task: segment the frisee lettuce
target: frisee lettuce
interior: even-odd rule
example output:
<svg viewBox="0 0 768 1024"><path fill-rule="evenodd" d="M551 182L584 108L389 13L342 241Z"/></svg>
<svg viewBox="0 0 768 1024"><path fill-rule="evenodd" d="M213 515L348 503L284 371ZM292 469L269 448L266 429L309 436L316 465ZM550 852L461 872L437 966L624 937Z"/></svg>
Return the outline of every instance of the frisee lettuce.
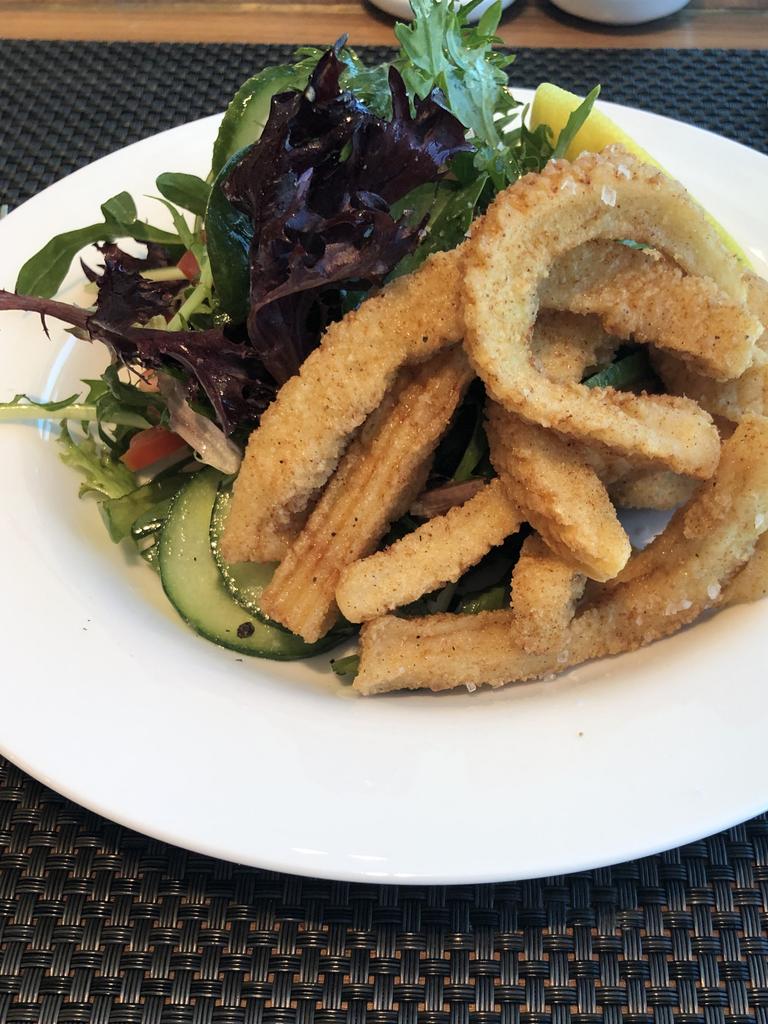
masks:
<svg viewBox="0 0 768 1024"><path fill-rule="evenodd" d="M92 494L102 498L121 498L136 488L136 477L120 462L115 458L88 433L79 442L73 438L69 430L67 421L63 421L58 441L60 448L59 456L63 462L80 473L85 478L79 489L79 495Z"/></svg>

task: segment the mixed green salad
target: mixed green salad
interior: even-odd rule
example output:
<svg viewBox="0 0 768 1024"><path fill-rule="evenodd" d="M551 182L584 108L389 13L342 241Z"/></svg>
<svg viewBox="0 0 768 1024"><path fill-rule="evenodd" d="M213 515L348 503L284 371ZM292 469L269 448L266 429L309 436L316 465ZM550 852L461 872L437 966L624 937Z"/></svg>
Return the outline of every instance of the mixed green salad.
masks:
<svg viewBox="0 0 768 1024"><path fill-rule="evenodd" d="M432 252L455 247L498 191L565 152L590 111L599 90L595 88L555 139L546 124L529 131L524 110L508 90L507 68L514 58L495 48L501 5L497 2L472 26L467 17L480 0L457 8L440 0L411 0L415 20L394 27L400 48L392 63L368 67L342 38L329 49L300 48L291 64L265 68L241 85L226 111L213 147L210 172L205 179L180 171L160 174L155 185L173 228L160 228L138 217L134 199L125 191L102 203L100 221L54 237L21 268L14 292L0 291L0 310L25 310L60 319L81 338L106 345L111 361L99 379L83 381L83 392L55 402L38 402L23 394L0 406L0 419L58 419L61 458L82 475L80 494L96 497L112 540L133 542L149 564L159 569L166 592L183 617L203 635L240 652L274 658L307 657L351 634L352 627L342 622L318 644L310 645L260 615L259 598L274 566L225 564L217 544L244 444L282 383L295 374L327 325L361 302L370 290L417 267ZM493 475L482 425L483 388L475 381L437 452L428 488L462 484ZM412 611L476 611L503 606L519 536L489 555L458 582L420 601ZM77 255L93 245L80 262L94 300L88 309L54 299ZM588 383L624 386L649 372L642 356L629 352ZM414 528L420 520L410 514L394 524L384 544ZM354 663L343 658L336 671L354 671Z"/></svg>

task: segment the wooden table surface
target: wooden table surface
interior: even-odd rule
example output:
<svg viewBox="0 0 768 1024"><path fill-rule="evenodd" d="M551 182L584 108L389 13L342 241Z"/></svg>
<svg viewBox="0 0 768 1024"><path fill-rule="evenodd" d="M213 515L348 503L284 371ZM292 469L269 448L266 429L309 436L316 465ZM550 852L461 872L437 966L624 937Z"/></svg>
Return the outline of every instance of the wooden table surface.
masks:
<svg viewBox="0 0 768 1024"><path fill-rule="evenodd" d="M0 0L0 37L169 41L231 41L273 43L328 43L347 31L353 44L392 44L392 19L361 0L157 0ZM616 47L724 47L768 49L768 0L693 0L684 11L667 19L628 29L611 29L575 19L558 11L548 0L518 0L504 16L499 35L511 46Z"/></svg>

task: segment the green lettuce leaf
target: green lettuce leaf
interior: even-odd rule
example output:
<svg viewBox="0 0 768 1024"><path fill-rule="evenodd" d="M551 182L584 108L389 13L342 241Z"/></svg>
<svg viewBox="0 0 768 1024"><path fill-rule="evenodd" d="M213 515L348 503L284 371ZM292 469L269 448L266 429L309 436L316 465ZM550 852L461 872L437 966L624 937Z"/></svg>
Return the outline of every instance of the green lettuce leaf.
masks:
<svg viewBox="0 0 768 1024"><path fill-rule="evenodd" d="M108 450L99 444L89 435L77 442L71 435L65 420L61 426L61 431L58 441L61 449L59 455L63 462L80 473L85 478L79 489L80 496L90 493L102 498L119 498L136 489L136 478L122 463L111 457Z"/></svg>

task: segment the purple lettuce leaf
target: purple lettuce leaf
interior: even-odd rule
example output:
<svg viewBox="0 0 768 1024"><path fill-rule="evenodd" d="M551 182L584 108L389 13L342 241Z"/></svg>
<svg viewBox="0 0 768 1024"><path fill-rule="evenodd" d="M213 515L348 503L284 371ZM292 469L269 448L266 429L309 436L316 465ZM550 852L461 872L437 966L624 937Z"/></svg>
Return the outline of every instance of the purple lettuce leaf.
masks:
<svg viewBox="0 0 768 1024"><path fill-rule="evenodd" d="M419 185L439 179L452 155L470 148L462 124L440 105L437 92L417 102L412 115L402 78L393 67L389 76L394 116L388 121L376 116L338 84L344 66L333 49L321 56L304 93L281 93L273 98L270 116L262 136L233 169L224 185L225 196L254 224L250 256L250 306L247 327L252 346L279 384L295 374L331 319L339 317L344 289L363 291L381 284L397 263L417 246L423 225L393 219L389 206Z"/></svg>
<svg viewBox="0 0 768 1024"><path fill-rule="evenodd" d="M102 272L92 269L81 260L81 265L87 278L98 285L96 312L99 320L115 325L145 324L155 316L170 318L180 291L189 283L185 280L169 281L153 281L142 276L140 272L151 267L168 266L165 249L159 246L148 247L148 256L143 259L134 257L124 252L116 245L109 244L99 248L103 258Z"/></svg>
<svg viewBox="0 0 768 1024"><path fill-rule="evenodd" d="M275 386L245 338L240 342L230 337L222 327L199 331L169 331L109 322L98 313L56 300L15 294L0 289L0 310L25 310L56 318L86 333L90 339L104 343L116 359L124 364L153 370L181 372L189 398L207 398L221 427L228 436L237 428L254 426L275 393Z"/></svg>

